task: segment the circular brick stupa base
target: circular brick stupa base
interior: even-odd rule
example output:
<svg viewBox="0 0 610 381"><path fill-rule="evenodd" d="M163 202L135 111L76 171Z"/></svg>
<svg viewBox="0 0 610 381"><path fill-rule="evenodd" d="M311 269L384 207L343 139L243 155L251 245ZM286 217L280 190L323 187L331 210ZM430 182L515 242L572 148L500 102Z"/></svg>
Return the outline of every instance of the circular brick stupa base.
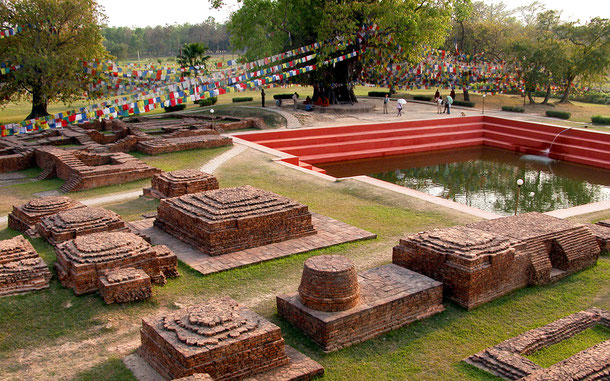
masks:
<svg viewBox="0 0 610 381"><path fill-rule="evenodd" d="M360 302L359 288L356 270L352 261L345 257L336 255L325 255L310 258L305 262L299 290L299 298L302 304L314 310L330 312L343 311L354 307Z"/></svg>

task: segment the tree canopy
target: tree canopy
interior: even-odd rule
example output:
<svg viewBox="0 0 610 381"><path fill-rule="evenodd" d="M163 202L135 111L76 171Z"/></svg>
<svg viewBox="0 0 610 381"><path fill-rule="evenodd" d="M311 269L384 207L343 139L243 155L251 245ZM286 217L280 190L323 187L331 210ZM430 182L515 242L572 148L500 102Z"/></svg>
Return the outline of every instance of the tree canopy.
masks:
<svg viewBox="0 0 610 381"><path fill-rule="evenodd" d="M32 111L27 119L47 115L46 107L49 101L57 100L69 102L81 97L86 90L88 84L96 79L84 71L83 60L87 61L106 57L106 52L102 44L101 25L103 16L95 0L7 0L0 3L0 24L2 28L22 27L22 32L8 38L0 39L0 55L4 61L10 65L20 65L20 68L0 77L0 104L23 99L30 99L32 103Z"/></svg>
<svg viewBox="0 0 610 381"><path fill-rule="evenodd" d="M184 44L181 49L180 53L177 57L177 63L183 67L203 66L207 74L207 60L211 57L205 53L209 50L205 45L201 43L196 42L194 43L190 43Z"/></svg>

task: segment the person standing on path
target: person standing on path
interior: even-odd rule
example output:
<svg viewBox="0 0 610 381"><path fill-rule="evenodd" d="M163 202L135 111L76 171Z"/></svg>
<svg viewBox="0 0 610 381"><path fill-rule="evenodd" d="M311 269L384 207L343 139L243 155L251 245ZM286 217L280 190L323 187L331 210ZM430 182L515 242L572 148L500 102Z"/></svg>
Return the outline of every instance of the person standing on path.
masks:
<svg viewBox="0 0 610 381"><path fill-rule="evenodd" d="M455 99L456 95L455 90L456 89L452 88L450 94L451 98L454 99Z"/></svg>
<svg viewBox="0 0 610 381"><path fill-rule="evenodd" d="M439 97L435 99L435 101L437 105L437 114L441 114L443 111L443 101L442 97L439 96Z"/></svg>
<svg viewBox="0 0 610 381"><path fill-rule="evenodd" d="M437 89L434 95L434 102L437 103L438 103L438 99L441 98L440 92L439 89Z"/></svg>
<svg viewBox="0 0 610 381"><path fill-rule="evenodd" d="M397 111L397 117L398 117L402 115L402 108L403 108L401 103L399 102L397 102L397 107L396 105Z"/></svg>
<svg viewBox="0 0 610 381"><path fill-rule="evenodd" d="M296 112L297 108L297 102L298 96L297 92L295 92L292 97L294 104L294 109Z"/></svg>
<svg viewBox="0 0 610 381"><path fill-rule="evenodd" d="M453 101L453 97L452 99L451 95L447 95L445 102L445 109L443 112L443 113L447 112L447 114L450 114L451 103L452 105Z"/></svg>
<svg viewBox="0 0 610 381"><path fill-rule="evenodd" d="M389 96L386 92L386 94L383 101L383 114L387 114L389 113L388 110Z"/></svg>
<svg viewBox="0 0 610 381"><path fill-rule="evenodd" d="M261 90L261 95L262 107L265 107L265 92L263 87Z"/></svg>

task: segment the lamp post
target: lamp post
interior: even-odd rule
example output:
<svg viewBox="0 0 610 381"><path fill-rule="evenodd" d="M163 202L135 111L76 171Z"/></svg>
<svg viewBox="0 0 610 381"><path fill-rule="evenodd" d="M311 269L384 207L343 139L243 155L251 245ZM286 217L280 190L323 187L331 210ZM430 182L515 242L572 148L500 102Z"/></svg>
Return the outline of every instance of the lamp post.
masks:
<svg viewBox="0 0 610 381"><path fill-rule="evenodd" d="M524 180L523 179L519 179L516 181L518 189L517 190L515 206L514 215L517 215L518 207L519 203L520 189L523 184L524 184Z"/></svg>
<svg viewBox="0 0 610 381"><path fill-rule="evenodd" d="M525 107L525 101L526 103L525 94L525 89L522 89L521 92L522 92L523 102L523 107Z"/></svg>
<svg viewBox="0 0 610 381"><path fill-rule="evenodd" d="M214 111L215 113L214 109L210 109L210 113L212 117L212 129L215 130L214 117Z"/></svg>
<svg viewBox="0 0 610 381"><path fill-rule="evenodd" d="M482 114L484 114L485 105L485 101L486 95L485 92L482 96L483 100L482 107Z"/></svg>

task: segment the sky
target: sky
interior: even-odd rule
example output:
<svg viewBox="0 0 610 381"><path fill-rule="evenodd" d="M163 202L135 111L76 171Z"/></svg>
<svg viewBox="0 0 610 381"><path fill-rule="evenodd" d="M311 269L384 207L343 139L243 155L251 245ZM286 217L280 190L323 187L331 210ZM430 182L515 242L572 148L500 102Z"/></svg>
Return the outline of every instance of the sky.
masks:
<svg viewBox="0 0 610 381"><path fill-rule="evenodd" d="M238 0L226 0L226 6L219 11L212 10L207 0L186 0L171 2L164 0L97 0L103 7L108 18L107 23L111 26L121 26L138 27L187 23L195 24L200 23L211 16L215 18L217 22L222 23L229 19L231 12L239 8ZM584 21L596 16L610 18L610 1L606 0L537 0L548 9L562 10L562 19L573 21L579 20ZM532 0L503 0L511 8L531 4ZM483 0L488 4L498 0Z"/></svg>

